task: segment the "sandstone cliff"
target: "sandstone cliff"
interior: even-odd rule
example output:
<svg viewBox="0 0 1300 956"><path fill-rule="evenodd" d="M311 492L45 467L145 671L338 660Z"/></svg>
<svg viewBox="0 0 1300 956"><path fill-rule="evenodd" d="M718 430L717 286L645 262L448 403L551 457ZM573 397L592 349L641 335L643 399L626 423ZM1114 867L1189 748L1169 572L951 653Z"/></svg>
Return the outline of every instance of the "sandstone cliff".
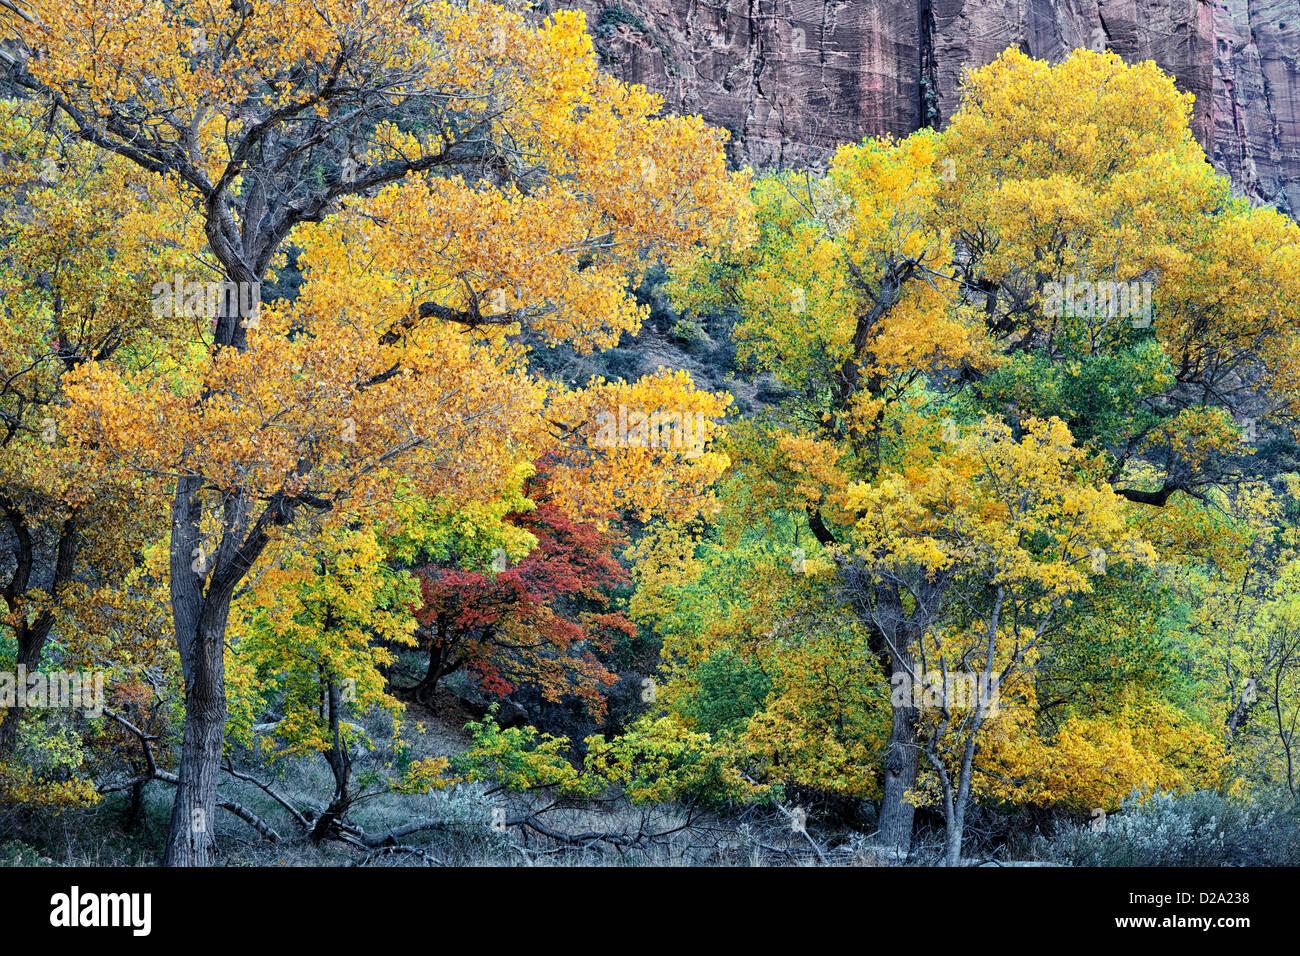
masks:
<svg viewBox="0 0 1300 956"><path fill-rule="evenodd" d="M835 145L875 134L907 134L922 125L939 125L956 109L962 69L982 65L1013 44L1031 55L1057 60L1076 47L1110 48L1129 61L1153 59L1196 96L1195 130L1210 157L1245 193L1294 213L1300 204L1300 0L989 0L571 0L568 5L583 8L609 70L664 94L670 109L699 113L732 131L737 160L765 166L821 162Z"/></svg>

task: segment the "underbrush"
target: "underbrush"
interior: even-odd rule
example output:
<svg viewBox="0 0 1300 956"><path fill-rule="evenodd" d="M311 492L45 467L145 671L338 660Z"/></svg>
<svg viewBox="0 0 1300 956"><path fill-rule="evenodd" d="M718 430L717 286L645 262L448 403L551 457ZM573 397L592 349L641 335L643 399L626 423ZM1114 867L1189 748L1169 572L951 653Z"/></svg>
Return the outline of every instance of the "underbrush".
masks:
<svg viewBox="0 0 1300 956"><path fill-rule="evenodd" d="M1040 837L1032 847L1037 858L1075 866L1225 866L1294 865L1300 862L1300 819L1280 802L1266 798L1250 803L1202 790L1184 795L1158 793L1143 801L1132 795L1120 810L1091 825L1064 824L1051 837Z"/></svg>
<svg viewBox="0 0 1300 956"><path fill-rule="evenodd" d="M895 865L899 862L875 845L872 804L793 789L781 803L702 807L676 803L635 805L617 793L595 800L567 800L543 790L520 794L480 781L416 794L375 787L349 810L345 832L315 844L287 806L310 819L329 801L334 782L325 761L308 757L270 761L256 752L242 751L230 755L245 780L223 774L221 796L275 829L276 839L268 840L237 815L222 809L214 823L219 866L832 866ZM1133 796L1101 826L1076 823L1049 811L976 806L970 817L967 863L1083 866L1192 866L1293 865L1300 862L1300 823L1281 798L1248 803L1207 791L1178 796L1161 792L1142 802ZM0 866L152 866L159 861L169 825L174 790L162 781L148 783L135 807L126 793L112 793L92 807L0 809ZM405 739L411 760L450 755L469 745L465 734L436 720L417 724ZM934 865L942 855L942 820L931 810L919 809L909 865ZM372 780L391 757L392 725L377 720L366 726L377 746L353 755L357 778Z"/></svg>

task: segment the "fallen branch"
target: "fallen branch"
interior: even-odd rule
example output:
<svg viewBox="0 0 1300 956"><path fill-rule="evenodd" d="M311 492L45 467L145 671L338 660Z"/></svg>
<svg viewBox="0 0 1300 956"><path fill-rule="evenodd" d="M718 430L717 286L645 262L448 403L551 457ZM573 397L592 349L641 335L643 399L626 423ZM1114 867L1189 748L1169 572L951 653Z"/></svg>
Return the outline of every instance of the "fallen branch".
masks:
<svg viewBox="0 0 1300 956"><path fill-rule="evenodd" d="M243 820L270 842L275 843L281 842L281 837L271 826L250 810L237 802L222 798L218 798L217 805Z"/></svg>
<svg viewBox="0 0 1300 956"><path fill-rule="evenodd" d="M445 865L440 860L418 847L409 845L396 844L371 850L363 859L350 864L356 866L364 866L373 859L390 853L403 853L420 857L427 864L437 866Z"/></svg>
<svg viewBox="0 0 1300 956"><path fill-rule="evenodd" d="M305 816L285 798L268 785L257 779L234 769L232 765L228 759L223 768L229 774L239 780L250 783L262 790L288 811L306 831L312 826Z"/></svg>
<svg viewBox="0 0 1300 956"><path fill-rule="evenodd" d="M150 744L156 737L145 732L124 717L108 708L103 708L104 713L138 738L141 744L147 766L145 771L120 784L100 787L98 792L102 794L117 792L131 788L139 784L157 780L174 785L180 785L179 777L158 767ZM273 843L280 842L282 838L272 827L251 810L235 801L218 797L217 806L230 812L251 826L263 837Z"/></svg>

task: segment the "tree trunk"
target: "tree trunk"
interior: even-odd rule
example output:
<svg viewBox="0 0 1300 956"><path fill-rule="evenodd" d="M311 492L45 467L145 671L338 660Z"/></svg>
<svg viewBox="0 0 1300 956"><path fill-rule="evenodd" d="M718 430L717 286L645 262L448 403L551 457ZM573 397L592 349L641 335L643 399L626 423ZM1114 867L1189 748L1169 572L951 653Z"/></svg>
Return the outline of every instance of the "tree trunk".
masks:
<svg viewBox="0 0 1300 956"><path fill-rule="evenodd" d="M10 753L15 745L17 737L17 726L22 713L16 708L2 707L0 711L0 758Z"/></svg>
<svg viewBox="0 0 1300 956"><path fill-rule="evenodd" d="M143 799L147 781L137 781L131 785L129 803L124 813L123 821L126 829L135 829L140 823L143 816Z"/></svg>
<svg viewBox="0 0 1300 956"><path fill-rule="evenodd" d="M442 663L440 650L435 643L430 649L428 665L425 676L416 687L416 698L418 702L427 707L432 707L437 685L442 675Z"/></svg>
<svg viewBox="0 0 1300 956"><path fill-rule="evenodd" d="M328 701L328 715L333 745L324 755L334 777L335 791L330 804L317 820L309 835L311 840L316 843L331 835L351 804L350 790L351 758L346 742L342 739L341 726L342 699L338 684L331 680L326 685Z"/></svg>
<svg viewBox="0 0 1300 956"><path fill-rule="evenodd" d="M177 789L163 863L167 866L210 866L215 860L215 845L213 837L219 772L227 713L224 665L224 639L234 584L226 576L219 587L210 566L212 556L200 553L201 479L194 475L179 479L173 505L173 522L170 551L170 593L176 638L185 685L186 712ZM214 581L205 594L204 587L210 573ZM227 509L238 505L227 501Z"/></svg>
<svg viewBox="0 0 1300 956"><path fill-rule="evenodd" d="M1004 588L999 584L986 639L981 684L977 690L973 713L964 746L958 774L955 799L949 786L946 796L946 838L944 854L945 866L960 866L965 814L971 799L973 780L973 765L978 747L979 734L990 708L996 709L996 701L992 698L997 685L993 682L996 638L1004 601Z"/></svg>
<svg viewBox="0 0 1300 956"><path fill-rule="evenodd" d="M36 556L32 535L19 511L9 500L0 495L0 507L4 510L20 544L14 556L16 567L3 599L11 614L18 618L14 634L17 645L15 668L21 664L28 675L38 670L46 642L54 623L54 609L48 606L30 624L23 606ZM73 573L77 552L78 534L75 518L69 517L64 521L57 544L51 598L56 602ZM0 759L11 753L17 742L19 726L23 715L23 708L0 708ZM20 694L27 688L15 688Z"/></svg>
<svg viewBox="0 0 1300 956"><path fill-rule="evenodd" d="M163 862L165 866L209 866L215 861L213 832L219 775L227 713L224 664L225 635L233 593L269 539L260 525L249 532L251 501L244 493L230 488L219 493L221 532L215 547L202 536L205 481L201 474L193 473L179 477L173 501L170 549L170 601L185 685L186 711L178 785ZM260 315L260 293L255 303L238 294L234 303L221 302L214 337L214 348L231 347L243 352L247 347L247 331ZM258 280L230 246L220 224L210 215L206 223L208 239L229 280L257 288ZM286 521L289 513L276 512Z"/></svg>
<svg viewBox="0 0 1300 956"><path fill-rule="evenodd" d="M977 744L977 735L982 724L982 715L977 714L976 720L966 744L959 772L956 794L948 814L944 858L945 866L960 866L965 814L970 801L973 771L973 761Z"/></svg>
<svg viewBox="0 0 1300 956"><path fill-rule="evenodd" d="M890 641L882 633L874 643L873 649L884 666L892 689L898 676L903 675L908 692L902 700L895 699L891 691L891 726L885 763L878 831L878 841L881 846L904 858L910 852L915 806L906 797L915 787L920 756L918 747L915 666L914 659L915 629L906 623L897 628Z"/></svg>
<svg viewBox="0 0 1300 956"><path fill-rule="evenodd" d="M916 731L916 709L909 704L905 706L895 706L892 710L892 720L885 769L878 838L881 845L892 849L904 858L910 849L915 807L907 798L908 791L914 789L918 767L918 757Z"/></svg>
<svg viewBox="0 0 1300 956"><path fill-rule="evenodd" d="M9 755L17 744L18 731L24 712L22 707L0 708L0 758ZM20 665L28 676L38 668L44 641L38 642L25 638L30 631L24 625L18 637L18 651L15 664L15 673ZM26 689L15 686L15 693L24 694Z"/></svg>
<svg viewBox="0 0 1300 956"><path fill-rule="evenodd" d="M439 614L436 620L434 633L430 637L429 659L425 676L417 686L415 696L418 702L432 710L435 697L437 685L446 672L447 657L451 649L447 643L447 624L445 615Z"/></svg>
<svg viewBox="0 0 1300 956"><path fill-rule="evenodd" d="M960 866L964 821L964 807L959 806L955 812L954 818L950 821L947 829L944 856L944 865L950 867Z"/></svg>
<svg viewBox="0 0 1300 956"><path fill-rule="evenodd" d="M189 654L182 653L182 664L186 685L186 711L179 778L163 865L168 866L210 866L215 860L215 845L212 832L215 815L219 772L227 712L224 678L224 628L203 627L187 641L194 646Z"/></svg>

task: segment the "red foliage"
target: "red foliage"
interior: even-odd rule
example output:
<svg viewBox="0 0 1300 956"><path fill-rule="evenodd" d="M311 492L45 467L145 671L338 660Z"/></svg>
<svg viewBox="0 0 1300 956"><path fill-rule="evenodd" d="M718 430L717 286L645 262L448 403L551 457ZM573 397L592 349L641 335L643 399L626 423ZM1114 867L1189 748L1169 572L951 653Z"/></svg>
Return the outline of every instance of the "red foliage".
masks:
<svg viewBox="0 0 1300 956"><path fill-rule="evenodd" d="M416 613L430 655L428 673L421 687L421 696L431 694L439 678L463 668L474 671L484 692L502 698L526 684L537 688L546 700L558 701L567 694L580 698L594 717L604 713L603 691L617 679L596 657L595 650L608 651L618 635L635 635L635 625L621 612L609 610L611 591L628 583L629 577L614 555L627 543L621 534L571 519L546 499L544 479L535 479L529 491L537 509L508 515L506 520L536 536L538 546L520 562L497 573L467 570L447 563L430 564L417 571L424 604Z"/></svg>

